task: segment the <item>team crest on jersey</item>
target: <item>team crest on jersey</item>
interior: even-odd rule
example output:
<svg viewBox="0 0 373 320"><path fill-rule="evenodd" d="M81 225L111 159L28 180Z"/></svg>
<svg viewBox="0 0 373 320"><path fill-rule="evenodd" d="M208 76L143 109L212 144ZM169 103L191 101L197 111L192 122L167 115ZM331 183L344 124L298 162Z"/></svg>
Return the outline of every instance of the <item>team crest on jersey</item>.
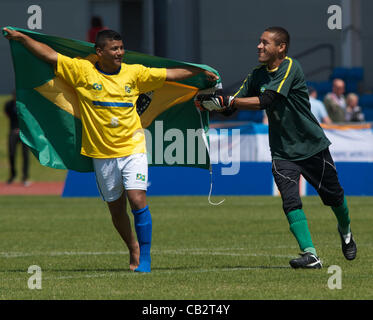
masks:
<svg viewBox="0 0 373 320"><path fill-rule="evenodd" d="M264 93L264 92L266 89L263 85L260 89L260 92L263 93Z"/></svg>
<svg viewBox="0 0 373 320"><path fill-rule="evenodd" d="M127 93L131 93L131 87L130 87L126 85L125 88L125 92Z"/></svg>
<svg viewBox="0 0 373 320"><path fill-rule="evenodd" d="M94 83L92 86L94 90L100 90L98 91L102 90L102 85L97 83Z"/></svg>
<svg viewBox="0 0 373 320"><path fill-rule="evenodd" d="M145 181L145 175L138 173L136 175L136 180L143 181Z"/></svg>

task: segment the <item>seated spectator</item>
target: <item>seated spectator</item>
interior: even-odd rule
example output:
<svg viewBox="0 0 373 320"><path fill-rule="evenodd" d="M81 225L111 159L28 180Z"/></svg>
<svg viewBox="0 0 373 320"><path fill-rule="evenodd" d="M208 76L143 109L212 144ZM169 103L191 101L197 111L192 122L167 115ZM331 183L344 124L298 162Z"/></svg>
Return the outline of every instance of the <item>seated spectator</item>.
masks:
<svg viewBox="0 0 373 320"><path fill-rule="evenodd" d="M359 100L359 98L356 94L352 93L351 93L347 95L346 102L347 103L345 115L345 121L348 122L363 122L365 121L365 117L363 113L362 112L361 108L358 104Z"/></svg>
<svg viewBox="0 0 373 320"><path fill-rule="evenodd" d="M321 101L317 99L317 90L312 87L308 87L309 93L309 99L311 107L311 111L319 123L331 124L332 122L328 115L328 114L322 101Z"/></svg>
<svg viewBox="0 0 373 320"><path fill-rule="evenodd" d="M341 79L334 79L333 84L332 92L327 94L324 99L324 104L330 118L333 122L345 122L345 117L346 101L344 96L345 88L345 82Z"/></svg>

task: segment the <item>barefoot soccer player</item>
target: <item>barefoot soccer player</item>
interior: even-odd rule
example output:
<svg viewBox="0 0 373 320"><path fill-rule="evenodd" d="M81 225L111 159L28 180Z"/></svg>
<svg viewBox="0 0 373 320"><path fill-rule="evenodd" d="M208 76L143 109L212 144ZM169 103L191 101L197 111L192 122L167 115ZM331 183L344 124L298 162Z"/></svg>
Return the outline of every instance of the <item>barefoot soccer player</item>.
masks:
<svg viewBox="0 0 373 320"><path fill-rule="evenodd" d="M60 76L76 89L79 101L82 124L82 143L81 154L92 158L98 187L102 197L108 204L114 226L129 249L130 257L130 269L139 272L151 272L151 260L150 251L152 236L152 219L146 200L146 195L148 175L148 167L145 138L138 113L136 111L136 101L139 95L163 86L165 81L179 81L204 72L209 80L214 81L218 80L218 76L208 71L193 67L185 67L168 69L164 68L148 68L141 65L128 65L122 62L123 57L125 52L121 36L113 30L103 30L97 36L95 45L96 55L90 58L71 58L58 53L52 48L29 37L23 33L5 28L8 39L19 41L36 56L54 66L56 75ZM134 237L126 207L127 197L131 207L138 241Z"/></svg>
<svg viewBox="0 0 373 320"><path fill-rule="evenodd" d="M265 109L269 123L269 141L272 158L272 173L282 198L283 208L290 226L291 231L296 239L302 252L300 257L289 261L292 268L321 268L322 264L313 245L306 218L299 193L299 180L301 174L316 189L324 204L331 207L338 221L337 229L340 235L343 253L346 259L353 260L356 256L357 248L351 232L349 211L344 193L338 179L336 168L328 148L331 143L327 138L319 124L311 112L307 88L303 72L299 63L295 60L287 56L290 41L288 32L280 27L270 27L261 35L258 46L258 59L261 64L252 71L248 76L239 90L234 96L208 95L198 95L196 102L197 106L204 109L221 111L226 114L231 114L236 110L256 110Z"/></svg>

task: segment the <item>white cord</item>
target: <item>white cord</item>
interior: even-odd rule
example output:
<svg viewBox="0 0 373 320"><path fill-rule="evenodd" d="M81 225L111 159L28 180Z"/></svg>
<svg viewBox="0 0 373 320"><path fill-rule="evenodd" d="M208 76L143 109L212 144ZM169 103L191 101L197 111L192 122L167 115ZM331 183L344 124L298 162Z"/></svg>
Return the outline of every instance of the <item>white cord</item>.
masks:
<svg viewBox="0 0 373 320"><path fill-rule="evenodd" d="M196 109L198 112L200 119L201 126L202 132L202 137L210 160L211 160L210 155L210 151L207 138L206 135L203 124L201 112L200 110L196 108ZM224 199L217 203L212 202L211 199L212 190L213 186L212 169L211 162L209 167L210 177L210 189L208 197L208 202L212 205L213 205L217 206L221 204L226 200Z"/></svg>
<svg viewBox="0 0 373 320"><path fill-rule="evenodd" d="M217 206L221 204L226 200L224 199L217 203L212 202L211 199L212 189L213 185L212 174L212 168L211 164L209 169L210 173L210 189L208 198L208 202L212 205L213 205Z"/></svg>

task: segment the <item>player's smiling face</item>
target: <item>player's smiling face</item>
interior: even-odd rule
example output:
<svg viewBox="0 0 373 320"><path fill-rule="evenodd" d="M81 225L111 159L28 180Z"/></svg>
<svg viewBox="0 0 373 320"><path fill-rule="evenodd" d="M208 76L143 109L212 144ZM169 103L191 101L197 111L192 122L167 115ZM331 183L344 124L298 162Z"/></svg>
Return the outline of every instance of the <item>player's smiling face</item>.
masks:
<svg viewBox="0 0 373 320"><path fill-rule="evenodd" d="M99 58L100 65L103 69L103 71L114 72L121 66L122 60L125 52L122 40L106 40L104 48L98 48L96 52Z"/></svg>
<svg viewBox="0 0 373 320"><path fill-rule="evenodd" d="M275 37L273 33L266 31L261 35L257 48L258 50L258 58L259 62L268 64L272 61L276 60L277 59L280 52L280 45L276 44Z"/></svg>

